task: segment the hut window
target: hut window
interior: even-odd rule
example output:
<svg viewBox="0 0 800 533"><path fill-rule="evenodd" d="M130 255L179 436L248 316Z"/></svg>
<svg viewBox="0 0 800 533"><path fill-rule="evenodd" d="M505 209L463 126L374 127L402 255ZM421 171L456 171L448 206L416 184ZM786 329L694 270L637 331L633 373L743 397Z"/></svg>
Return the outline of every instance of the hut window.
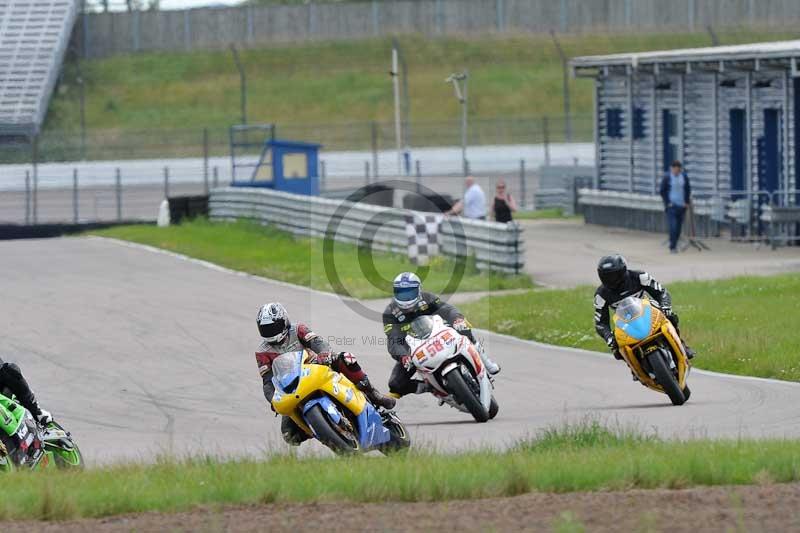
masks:
<svg viewBox="0 0 800 533"><path fill-rule="evenodd" d="M608 138L623 138L622 115L622 108L606 108L606 134Z"/></svg>
<svg viewBox="0 0 800 533"><path fill-rule="evenodd" d="M646 135L645 134L645 117L646 113L644 108L639 107L634 108L633 121L633 137L635 140L644 139Z"/></svg>

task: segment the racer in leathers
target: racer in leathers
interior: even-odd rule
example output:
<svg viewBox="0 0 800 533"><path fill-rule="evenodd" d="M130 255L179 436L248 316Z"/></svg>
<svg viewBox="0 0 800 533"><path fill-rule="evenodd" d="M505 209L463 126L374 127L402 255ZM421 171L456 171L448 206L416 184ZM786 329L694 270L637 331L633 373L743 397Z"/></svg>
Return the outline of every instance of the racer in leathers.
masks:
<svg viewBox="0 0 800 533"><path fill-rule="evenodd" d="M678 315L672 310L672 299L667 289L646 272L628 269L626 260L620 255L609 255L601 258L598 264L597 270L601 283L595 293L594 300L594 315L596 332L603 338L616 359L621 360L622 356L619 351L613 331L610 325L610 310L614 309L621 300L630 296L643 297L647 295L651 300L657 303L665 315L675 327L680 338L679 321ZM687 355L691 359L696 354L684 343Z"/></svg>
<svg viewBox="0 0 800 533"><path fill-rule="evenodd" d="M441 300L438 296L422 290L421 280L415 273L403 272L395 277L393 284L393 298L383 312L384 333L387 337L387 348L389 353L396 362L389 380L389 393L397 398L414 393L419 394L428 392L427 384L413 379L416 369L410 361L410 349L406 341L406 335L410 332L411 324L417 316L437 314L448 324L461 334L467 337L478 349L482 360L490 374L497 374L501 369L484 351L474 337L470 324L456 307Z"/></svg>
<svg viewBox="0 0 800 533"><path fill-rule="evenodd" d="M47 411L41 408L26 380L23 376L17 364L4 362L0 357L0 392L7 396L14 395L19 403L33 415L42 426L46 426L53 420L51 414Z"/></svg>
<svg viewBox="0 0 800 533"><path fill-rule="evenodd" d="M361 368L354 355L348 352L332 352L329 344L306 325L301 323L291 323L287 311L279 302L265 304L259 311L257 321L259 332L263 339L255 355L263 383L264 396L270 404L274 393L272 365L273 360L284 353L297 351L304 349L312 358L308 362L327 366L342 374L355 384L374 405L391 410L395 405L395 400L379 393L372 385L368 377ZM283 416L281 424L281 430L284 440L291 445L299 445L310 437L290 418Z"/></svg>

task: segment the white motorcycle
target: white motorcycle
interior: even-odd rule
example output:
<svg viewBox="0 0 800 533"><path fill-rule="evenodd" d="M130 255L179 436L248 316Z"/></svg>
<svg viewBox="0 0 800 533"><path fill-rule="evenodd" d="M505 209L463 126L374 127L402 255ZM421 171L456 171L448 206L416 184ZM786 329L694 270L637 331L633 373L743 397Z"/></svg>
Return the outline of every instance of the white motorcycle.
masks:
<svg viewBox="0 0 800 533"><path fill-rule="evenodd" d="M497 416L499 407L493 396L493 383L481 358L480 347L476 347L468 338L446 324L440 316L420 316L411 323L411 333L405 338L410 348L410 360L416 369L417 375L432 387L432 391L442 404L446 403L463 412L470 413L477 422L485 422Z"/></svg>

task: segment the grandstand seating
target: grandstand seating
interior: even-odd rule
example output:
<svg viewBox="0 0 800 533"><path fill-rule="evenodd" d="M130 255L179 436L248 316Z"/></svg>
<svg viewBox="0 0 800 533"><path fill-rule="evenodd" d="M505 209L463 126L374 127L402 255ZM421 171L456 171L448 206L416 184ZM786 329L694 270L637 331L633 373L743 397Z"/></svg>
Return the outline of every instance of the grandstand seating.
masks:
<svg viewBox="0 0 800 533"><path fill-rule="evenodd" d="M58 78L78 11L77 0L0 0L0 136L32 136L38 133L45 116L51 95Z"/></svg>

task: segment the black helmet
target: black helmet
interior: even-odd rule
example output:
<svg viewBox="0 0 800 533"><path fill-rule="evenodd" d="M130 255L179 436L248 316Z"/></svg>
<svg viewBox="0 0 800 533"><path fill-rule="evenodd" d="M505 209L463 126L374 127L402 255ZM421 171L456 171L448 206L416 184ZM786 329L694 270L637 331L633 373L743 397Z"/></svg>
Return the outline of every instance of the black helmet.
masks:
<svg viewBox="0 0 800 533"><path fill-rule="evenodd" d="M618 254L601 257L597 269L598 275L603 285L611 289L616 290L621 289L624 284L627 272L627 264L625 258Z"/></svg>

